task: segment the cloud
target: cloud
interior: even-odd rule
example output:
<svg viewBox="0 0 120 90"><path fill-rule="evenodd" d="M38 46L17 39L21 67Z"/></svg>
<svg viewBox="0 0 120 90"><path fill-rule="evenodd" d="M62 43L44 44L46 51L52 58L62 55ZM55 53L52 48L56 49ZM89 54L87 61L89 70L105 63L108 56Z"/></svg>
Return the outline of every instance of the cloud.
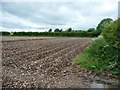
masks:
<svg viewBox="0 0 120 90"><path fill-rule="evenodd" d="M118 2L118 0L74 0L76 1L70 0L3 0L1 1L8 2L103 2L105 1L110 2L108 1L113 2Z"/></svg>
<svg viewBox="0 0 120 90"><path fill-rule="evenodd" d="M118 7L118 16L120 19L120 2L119 0Z"/></svg>
<svg viewBox="0 0 120 90"><path fill-rule="evenodd" d="M91 2L87 0L86 0L79 2L57 2L33 2L32 0L28 2L24 2L19 0L15 2L9 2L6 0L3 2L2 3L2 18L0 18L2 25L1 27L8 28L23 29L27 28L32 30L33 29L40 31L49 30L47 29L54 28L52 29L59 28L66 29L70 27L71 27L78 30L81 29L83 30L94 27L95 28L100 21L105 18L109 18L116 19L118 14L118 10L117 4L118 6L118 0L102 0L104 1L96 0L98 1L92 0Z"/></svg>
<svg viewBox="0 0 120 90"><path fill-rule="evenodd" d="M18 17L9 13L5 12L4 11L5 16L4 14L2 21L4 27L4 24L8 23L11 24L16 24L16 26L14 26L15 28L18 24L19 27L20 25L22 29L22 27L28 28L26 27L38 28L45 27L41 25L37 25L37 24L32 22ZM8 25L11 27L13 26Z"/></svg>

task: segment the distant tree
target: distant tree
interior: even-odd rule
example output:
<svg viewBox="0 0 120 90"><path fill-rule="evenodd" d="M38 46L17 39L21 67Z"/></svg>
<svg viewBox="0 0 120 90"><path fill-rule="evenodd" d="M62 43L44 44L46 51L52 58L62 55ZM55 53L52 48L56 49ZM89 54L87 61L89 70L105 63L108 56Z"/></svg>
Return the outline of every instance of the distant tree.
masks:
<svg viewBox="0 0 120 90"><path fill-rule="evenodd" d="M66 31L71 32L72 30L72 28L68 28L68 30Z"/></svg>
<svg viewBox="0 0 120 90"><path fill-rule="evenodd" d="M94 32L95 30L95 28L90 28L89 27L88 32Z"/></svg>
<svg viewBox="0 0 120 90"><path fill-rule="evenodd" d="M0 34L0 36L9 36L10 34L10 32L5 31L1 31Z"/></svg>
<svg viewBox="0 0 120 90"><path fill-rule="evenodd" d="M55 32L59 32L61 31L57 28L53 31Z"/></svg>
<svg viewBox="0 0 120 90"><path fill-rule="evenodd" d="M52 29L49 29L49 32L52 32Z"/></svg>
<svg viewBox="0 0 120 90"><path fill-rule="evenodd" d="M111 18L105 18L107 19L103 19L99 24L98 23L97 30L101 31L105 29L105 27L113 21Z"/></svg>
<svg viewBox="0 0 120 90"><path fill-rule="evenodd" d="M59 32L62 32L64 30L60 29Z"/></svg>

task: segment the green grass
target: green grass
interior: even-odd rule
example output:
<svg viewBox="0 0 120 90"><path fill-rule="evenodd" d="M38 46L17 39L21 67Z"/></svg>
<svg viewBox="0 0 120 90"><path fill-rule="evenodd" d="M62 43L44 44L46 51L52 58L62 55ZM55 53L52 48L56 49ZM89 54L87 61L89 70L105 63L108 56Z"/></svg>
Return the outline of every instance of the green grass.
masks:
<svg viewBox="0 0 120 90"><path fill-rule="evenodd" d="M112 47L108 45L104 38L101 36L99 37L94 41L93 42L83 53L76 57L75 61L75 65L77 65L81 67L82 68L90 69L93 70L101 72L109 72L113 74L117 75L119 70L118 69L118 64L117 62L118 58L118 54L116 50Z"/></svg>

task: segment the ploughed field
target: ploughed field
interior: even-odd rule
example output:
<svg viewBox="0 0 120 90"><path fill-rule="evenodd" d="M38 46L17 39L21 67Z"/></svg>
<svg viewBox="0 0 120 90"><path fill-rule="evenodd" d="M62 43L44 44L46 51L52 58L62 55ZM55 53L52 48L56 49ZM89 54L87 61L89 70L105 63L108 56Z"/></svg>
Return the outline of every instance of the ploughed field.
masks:
<svg viewBox="0 0 120 90"><path fill-rule="evenodd" d="M81 70L81 71L75 68L72 64L73 61L75 57L81 53L92 41L92 39L90 38L73 38L57 37L51 38L53 37L2 37L2 71L3 74L2 79L3 79L2 86L4 88L13 88L11 87L18 88L32 88L36 87L43 88L65 88L72 87L70 88L81 87L89 87L92 79L93 74L90 74L93 72L88 72ZM91 79L87 77L92 77Z"/></svg>

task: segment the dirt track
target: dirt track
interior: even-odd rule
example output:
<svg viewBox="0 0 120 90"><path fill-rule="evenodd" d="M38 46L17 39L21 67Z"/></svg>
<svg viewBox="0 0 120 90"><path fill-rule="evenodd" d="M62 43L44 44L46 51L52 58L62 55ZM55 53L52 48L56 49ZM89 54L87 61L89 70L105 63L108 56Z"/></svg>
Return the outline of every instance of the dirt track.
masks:
<svg viewBox="0 0 120 90"><path fill-rule="evenodd" d="M76 88L89 87L93 80L93 75L94 77L95 73L90 71L80 70L76 68L72 65L72 63L76 55L80 54L92 41L92 39L88 38L56 38L34 37L30 37L32 38L26 37L21 37L23 38L15 37L10 37L12 38L7 37L3 37L2 45L3 45L2 50L2 54L3 78L3 82L2 86L7 88L10 87L14 87L18 88L23 87L28 87L51 88L69 88L67 87Z"/></svg>

